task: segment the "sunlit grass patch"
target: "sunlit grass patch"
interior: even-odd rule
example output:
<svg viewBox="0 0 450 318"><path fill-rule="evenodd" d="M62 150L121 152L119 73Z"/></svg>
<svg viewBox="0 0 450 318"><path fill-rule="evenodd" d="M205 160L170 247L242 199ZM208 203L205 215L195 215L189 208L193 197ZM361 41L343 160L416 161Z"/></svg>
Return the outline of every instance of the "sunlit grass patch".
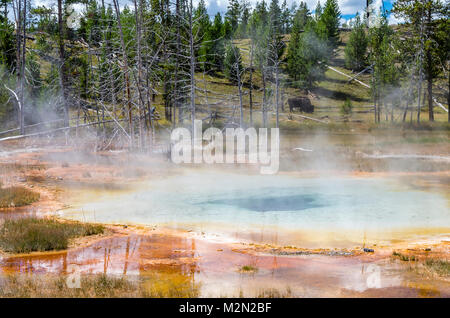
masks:
<svg viewBox="0 0 450 318"><path fill-rule="evenodd" d="M24 187L19 186L15 186L6 188L2 188L0 183L0 208L14 207L18 207L28 205L34 202L39 200L40 196L39 194Z"/></svg>
<svg viewBox="0 0 450 318"><path fill-rule="evenodd" d="M43 251L67 249L69 243L69 239L77 237L100 234L104 232L104 228L102 225L86 224L76 222L64 223L49 219L25 218L14 220L5 220L0 229L0 248L6 252L17 253L27 253L35 251Z"/></svg>
<svg viewBox="0 0 450 318"><path fill-rule="evenodd" d="M450 262L446 260L432 259L427 259L424 264L429 269L433 271L439 275L449 277L450 275Z"/></svg>

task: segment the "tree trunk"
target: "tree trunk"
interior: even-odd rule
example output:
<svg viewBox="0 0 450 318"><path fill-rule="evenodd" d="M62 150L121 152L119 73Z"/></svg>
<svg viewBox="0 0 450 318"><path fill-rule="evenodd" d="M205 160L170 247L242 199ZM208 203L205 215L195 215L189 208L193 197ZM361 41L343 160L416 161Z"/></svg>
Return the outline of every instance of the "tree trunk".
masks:
<svg viewBox="0 0 450 318"><path fill-rule="evenodd" d="M21 71L20 90L21 106L22 104L21 111L21 118L20 122L21 134L25 134L25 109L24 105L25 105L24 101L25 89L24 87L25 83L25 79L26 57L26 26L27 6L27 2L28 1L24 0L23 17L22 21L23 29L22 41Z"/></svg>
<svg viewBox="0 0 450 318"><path fill-rule="evenodd" d="M194 142L195 120L196 113L195 104L195 65L194 46L193 13L193 7L192 0L190 0L189 15L189 37L190 59L190 98L191 118L192 132L191 130L192 138L192 142Z"/></svg>
<svg viewBox="0 0 450 318"><path fill-rule="evenodd" d="M427 97L428 95L429 118L429 121L434 121L433 103L432 96L432 80L431 76L428 80L427 86L428 90Z"/></svg>
<svg viewBox="0 0 450 318"><path fill-rule="evenodd" d="M263 127L267 127L267 122L266 105L266 81L264 73L264 69L263 68L262 74L263 92L263 96L262 111Z"/></svg>
<svg viewBox="0 0 450 318"><path fill-rule="evenodd" d="M431 48L428 47L426 51L427 65L427 81L428 99L429 117L429 121L434 121L433 103L432 96L433 67L432 62L433 64L431 52ZM427 14L427 29L428 27L427 33L428 33L432 32L428 29L431 28L431 8L429 8Z"/></svg>
<svg viewBox="0 0 450 318"><path fill-rule="evenodd" d="M421 90L422 86L421 79L421 75L418 84L418 95L417 114L417 123L420 123L420 119L421 105Z"/></svg>
<svg viewBox="0 0 450 318"><path fill-rule="evenodd" d="M276 100L276 128L279 128L279 77L278 79L279 75L278 64L276 64Z"/></svg>
<svg viewBox="0 0 450 318"><path fill-rule="evenodd" d="M67 96L66 85L67 81L66 79L65 60L65 52L64 35L63 10L62 0L58 0L58 27L59 33L58 37L59 53L60 64L59 69L59 79L61 94L62 101L64 110L64 126L67 127L69 126L69 111L67 101Z"/></svg>
<svg viewBox="0 0 450 318"><path fill-rule="evenodd" d="M142 78L142 67L141 44L141 18L142 2L138 8L137 0L134 0L135 12L136 29L137 47L137 63L138 71L137 86L139 98L138 99L138 111L139 117L138 115L139 135L139 144L142 150L144 146L144 138L142 122L142 118L143 100L141 88Z"/></svg>
<svg viewBox="0 0 450 318"><path fill-rule="evenodd" d="M126 47L124 41L123 31L121 23L120 15L120 11L118 3L118 0L114 0L114 5L118 23L119 29L120 40L122 51L123 58L126 87L127 98L128 110L129 132L130 136L130 145L132 149L133 147L134 131L132 113L131 96L129 80L128 58L126 52Z"/></svg>
<svg viewBox="0 0 450 318"><path fill-rule="evenodd" d="M179 58L177 54L175 63L174 86L174 107L172 124L172 128L175 128L176 122L176 114L178 108L179 114L179 122L181 118L181 111L179 105L178 82L178 78ZM176 50L178 54L180 51L181 40L180 33L180 0L176 0L176 27L177 31L176 38Z"/></svg>
<svg viewBox="0 0 450 318"><path fill-rule="evenodd" d="M255 40L251 39L251 46L250 65L250 75L249 79L250 83L249 92L249 113L250 111L249 117L250 127L254 126L253 125L253 78L253 65L254 45L254 41Z"/></svg>
<svg viewBox="0 0 450 318"><path fill-rule="evenodd" d="M236 74L238 81L239 103L240 101L240 127L242 128L244 123L243 116L243 103L242 90L242 86L241 75L239 67L239 59L237 52L238 48L234 47L235 54L237 63L235 64Z"/></svg>

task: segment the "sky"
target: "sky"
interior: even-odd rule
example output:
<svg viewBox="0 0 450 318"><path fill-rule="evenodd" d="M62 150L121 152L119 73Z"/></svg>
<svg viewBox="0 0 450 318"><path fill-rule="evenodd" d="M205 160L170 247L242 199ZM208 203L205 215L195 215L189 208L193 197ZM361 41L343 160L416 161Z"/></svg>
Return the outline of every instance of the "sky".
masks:
<svg viewBox="0 0 450 318"><path fill-rule="evenodd" d="M342 21L351 19L355 16L357 12L363 12L366 4L366 0L338 0L339 7L342 15ZM227 10L228 0L204 0L206 4L209 15L214 16L218 11L223 15ZM384 4L384 8L389 11L392 7L392 3L396 0L374 0L374 7L380 8L383 2ZM53 5L56 6L56 0L31 0L36 5L44 5L48 7ZM302 0L307 3L309 10L313 12L318 0ZM132 7L134 3L130 0L118 0L123 5L127 4ZM299 4L301 0L286 0L289 8L294 2ZM389 15L389 22L394 23L400 22L392 15ZM246 0L254 6L258 0ZM195 6L200 0L193 0ZM280 7L284 0L279 0ZM322 7L326 0L321 0ZM105 0L105 3L113 2L110 0ZM266 0L269 4L271 0Z"/></svg>
<svg viewBox="0 0 450 318"><path fill-rule="evenodd" d="M366 0L338 0L339 7L344 20L348 20L354 17L357 12L361 12L365 10ZM209 14L213 16L219 11L222 15L226 12L228 4L228 0L205 0ZM392 3L396 0L374 0L374 7L378 8L382 6L382 2L384 2L384 6L386 10L390 10L392 7ZM317 4L318 0L302 0L306 2L310 11L314 11ZM298 5L301 1L301 0L291 0L286 0L289 8L294 2ZM248 0L253 6L258 1L262 0ZM322 7L327 0L321 0ZM283 0L279 0L279 5L283 4ZM265 1L270 3L270 0ZM391 17L392 20L395 17ZM194 1L194 3L199 1Z"/></svg>

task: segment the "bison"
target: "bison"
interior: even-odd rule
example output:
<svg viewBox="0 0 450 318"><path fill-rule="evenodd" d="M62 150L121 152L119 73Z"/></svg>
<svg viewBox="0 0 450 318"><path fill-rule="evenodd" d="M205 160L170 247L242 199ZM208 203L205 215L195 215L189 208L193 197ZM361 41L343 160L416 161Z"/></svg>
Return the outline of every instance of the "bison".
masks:
<svg viewBox="0 0 450 318"><path fill-rule="evenodd" d="M311 103L308 97L295 97L293 98L289 98L288 100L289 108L290 112L292 112L294 108L299 108L301 112L309 113L313 113L314 111L314 107Z"/></svg>

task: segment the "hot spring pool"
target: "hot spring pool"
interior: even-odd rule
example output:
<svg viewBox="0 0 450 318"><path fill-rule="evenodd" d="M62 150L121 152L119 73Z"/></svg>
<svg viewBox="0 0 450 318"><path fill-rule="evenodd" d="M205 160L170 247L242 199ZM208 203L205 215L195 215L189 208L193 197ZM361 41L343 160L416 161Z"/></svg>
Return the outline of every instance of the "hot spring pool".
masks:
<svg viewBox="0 0 450 318"><path fill-rule="evenodd" d="M118 195L106 195L93 202L83 202L62 213L64 217L86 221L110 223L128 223L165 226L208 234L260 242L309 246L341 246L367 242L376 242L407 238L413 235L423 234L444 235L450 234L450 218L449 199L443 194L413 189L392 179L384 178L326 177L303 178L281 175L270 176L252 175L238 175L214 173L195 173L150 181L134 192Z"/></svg>

